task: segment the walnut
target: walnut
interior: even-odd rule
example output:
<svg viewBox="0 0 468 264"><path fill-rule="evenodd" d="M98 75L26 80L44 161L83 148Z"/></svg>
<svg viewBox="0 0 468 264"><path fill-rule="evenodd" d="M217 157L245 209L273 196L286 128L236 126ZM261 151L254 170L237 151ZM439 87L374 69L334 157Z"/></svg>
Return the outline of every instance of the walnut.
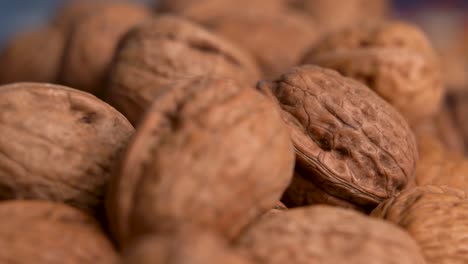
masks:
<svg viewBox="0 0 468 264"><path fill-rule="evenodd" d="M443 89L439 63L429 42L421 31L413 25L400 22L388 22L369 25L357 25L330 34L325 38L305 56L304 63L310 63L334 69L346 76L354 78L366 84L394 106L411 122L430 116L439 110Z"/></svg>
<svg viewBox="0 0 468 264"><path fill-rule="evenodd" d="M122 3L117 3L104 6L94 13L77 22L68 39L61 75L61 80L64 84L98 95L102 95L107 79L107 75L116 49L121 38L132 28L147 19L151 17L151 13L144 7L136 4Z"/></svg>
<svg viewBox="0 0 468 264"><path fill-rule="evenodd" d="M182 81L160 93L139 126L138 131L131 143L111 184L107 206L111 229L122 246L142 234L172 230L182 223L190 222L194 225L208 227L229 239L233 238L252 220L260 216L272 208L280 198L290 181L294 164L294 154L288 133L281 120L279 112L269 100L247 85L241 86L230 80L211 78L196 78Z"/></svg>
<svg viewBox="0 0 468 264"><path fill-rule="evenodd" d="M74 208L61 204L44 201L9 201L0 203L0 248L0 262L7 263L27 264L31 263L42 264L80 264L95 263L112 264L118 262L118 254L97 223L93 218Z"/></svg>
<svg viewBox="0 0 468 264"><path fill-rule="evenodd" d="M416 176L416 184L421 186L426 185L445 185L466 190L468 189L468 180L466 177L468 174L468 162L462 155L448 151L437 138L426 134L420 134L418 137L418 149L420 154L420 158L417 165Z"/></svg>
<svg viewBox="0 0 468 264"><path fill-rule="evenodd" d="M292 209L282 213L262 218L257 222L250 226L236 243L238 247L248 253L260 264L292 263L296 264L315 263L370 263L398 263L425 263L420 249L414 240L405 232L399 228L386 222L370 218L355 211L325 206L313 206Z"/></svg>
<svg viewBox="0 0 468 264"><path fill-rule="evenodd" d="M293 8L305 13L313 18L324 31L334 31L347 26L360 23L370 23L384 19L388 16L390 7L389 0L318 0L283 0L291 8Z"/></svg>
<svg viewBox="0 0 468 264"><path fill-rule="evenodd" d="M466 115L468 112L468 90L460 90L458 91L454 91L449 94L449 111L454 120L456 126L460 132L464 142L466 153L468 153L468 122L466 122Z"/></svg>
<svg viewBox="0 0 468 264"><path fill-rule="evenodd" d="M288 207L321 202L342 205L341 200L364 210L372 209L379 203L399 192L414 181L414 172L418 155L414 136L404 118L390 105L361 83L341 76L337 72L309 65L294 68L273 82L261 82L257 87L277 100L283 111L283 118L289 128L296 152L296 173L300 174L303 180L294 180L285 195L294 196L296 201L302 201L306 203L290 204L285 201ZM318 190L313 192L299 191L302 189Z"/></svg>
<svg viewBox="0 0 468 264"><path fill-rule="evenodd" d="M430 186L424 186L411 189L401 193L398 197L394 197L383 203L372 212L373 216L379 217L399 225L408 231L413 238L418 242L428 263L435 263L439 264L450 263L464 263L468 261L468 256L466 250L468 243L466 239L466 231L468 227L468 202L466 194L462 191L453 188Z"/></svg>
<svg viewBox="0 0 468 264"><path fill-rule="evenodd" d="M78 22L87 16L94 14L99 12L102 7L109 3L108 1L102 0L69 0L62 6L57 11L51 22L52 25L58 28L67 35L71 32Z"/></svg>
<svg viewBox="0 0 468 264"><path fill-rule="evenodd" d="M138 122L144 112L161 90L165 87L178 79L203 75L212 76L226 76L242 82L255 83L259 78L259 73L256 65L247 55L225 41L208 32L197 25L178 17L170 16L161 16L140 26L131 32L123 42L114 64L110 80L110 86L107 99L128 118L134 125Z"/></svg>
<svg viewBox="0 0 468 264"><path fill-rule="evenodd" d="M215 234L205 230L189 229L182 229L172 233L155 236L147 236L140 239L124 251L124 263L132 264L136 263L141 264L153 264L157 263L174 264L184 264L188 263L193 264L219 263L234 264L245 264L252 263L243 253L230 247L224 239Z"/></svg>
<svg viewBox="0 0 468 264"><path fill-rule="evenodd" d="M311 45L315 43L318 38L320 33L314 23L307 18L293 12L269 13L262 11L260 12L246 12L242 14L234 14L223 16L219 16L205 22L204 25L214 31L238 44L250 52L256 59L262 70L264 75L268 78L276 77L283 72L296 64ZM250 33L246 37L246 32Z"/></svg>
<svg viewBox="0 0 468 264"><path fill-rule="evenodd" d="M18 35L13 38L0 53L0 84L23 81L42 82L57 82L60 64L65 40L63 35L60 31L53 27L47 27L25 32Z"/></svg>
<svg viewBox="0 0 468 264"><path fill-rule="evenodd" d="M0 199L43 199L64 202L97 214L103 202L104 190L110 175L110 169L118 152L125 147L134 129L126 119L113 108L91 95L61 86L35 83L19 83L0 87Z"/></svg>

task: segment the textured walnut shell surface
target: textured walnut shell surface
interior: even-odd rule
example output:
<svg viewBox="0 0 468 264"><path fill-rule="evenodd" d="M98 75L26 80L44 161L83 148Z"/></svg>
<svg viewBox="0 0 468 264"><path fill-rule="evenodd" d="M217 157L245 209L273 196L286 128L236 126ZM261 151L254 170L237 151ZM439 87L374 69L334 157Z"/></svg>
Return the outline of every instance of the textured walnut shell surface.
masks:
<svg viewBox="0 0 468 264"><path fill-rule="evenodd" d="M260 12L248 12L241 14L234 14L216 17L204 23L207 27L238 44L248 51L255 57L265 76L269 78L275 77L296 64L301 58L310 46L315 43L319 36L318 30L314 23L307 18L293 12L267 13L263 10ZM246 37L246 32L250 33Z"/></svg>
<svg viewBox="0 0 468 264"><path fill-rule="evenodd" d="M243 256L242 251L230 247L224 239L209 231L205 231L194 229L183 229L173 234L164 234L156 236L147 236L137 241L124 251L123 263L134 264L134 263L143 264L184 264L188 263L193 264L220 263L233 264L244 264L253 263L245 256Z"/></svg>
<svg viewBox="0 0 468 264"><path fill-rule="evenodd" d="M379 217L399 225L408 231L413 238L418 242L428 263L436 263L440 264L451 263L466 263L468 260L468 254L466 254L466 249L468 245L466 238L468 231L468 200L465 192L453 188L434 186L424 186L411 189L401 193L398 197L393 198L383 203L372 212L373 216Z"/></svg>
<svg viewBox="0 0 468 264"><path fill-rule="evenodd" d="M106 84L108 72L116 49L121 38L132 28L147 19L151 18L151 13L144 7L136 4L122 3L117 3L104 6L97 12L84 18L77 22L68 40L60 79L66 85L98 95L102 95L102 90Z"/></svg>
<svg viewBox="0 0 468 264"><path fill-rule="evenodd" d="M95 220L81 211L65 205L41 201L9 201L0 203L0 245L2 249L0 253L0 262L8 263L26 264L30 263L45 264L68 264L107 263L111 264L118 263L118 255L113 246Z"/></svg>
<svg viewBox="0 0 468 264"><path fill-rule="evenodd" d="M63 49L65 44L65 40L63 34L58 30L52 27L40 29L23 33L16 36L10 41L0 53L0 84L10 83L23 81L40 82L56 82L58 77L60 63L62 58Z"/></svg>
<svg viewBox="0 0 468 264"><path fill-rule="evenodd" d="M305 13L310 16L326 31L333 31L354 24L365 22L379 21L387 17L390 7L389 0L349 0L345 1L339 0L283 0L289 7Z"/></svg>
<svg viewBox="0 0 468 264"><path fill-rule="evenodd" d="M32 83L19 83L0 87L0 199L45 199L64 202L77 207L93 211L102 204L105 186L110 176L110 169L118 152L125 147L134 130L128 121L113 108L91 95L61 86Z"/></svg>
<svg viewBox="0 0 468 264"><path fill-rule="evenodd" d="M440 66L435 54L425 36L415 27L396 22L388 24L380 24L361 31L361 26L356 26L332 33L324 39L305 56L304 63L310 63L337 70L345 76L354 78L364 83L393 105L411 122L430 116L436 113L440 108L443 90Z"/></svg>
<svg viewBox="0 0 468 264"><path fill-rule="evenodd" d="M404 118L390 105L365 86L351 79L343 77L334 71L309 65L293 69L273 82L261 82L258 88L275 97L283 111L283 118L289 128L296 152L297 166L302 176L327 194L364 208L371 207L396 194L414 181L414 172L418 155L414 136Z"/></svg>
<svg viewBox="0 0 468 264"><path fill-rule="evenodd" d="M355 211L333 207L321 206L313 206L292 209L282 213L262 218L257 222L250 226L236 243L239 248L251 254L252 258L259 263L266 263L270 264L283 263L301 264L310 263L366 263L370 262L375 263L425 263L418 245L409 235L399 228L391 224L365 216Z"/></svg>
<svg viewBox="0 0 468 264"><path fill-rule="evenodd" d="M248 86L241 86L229 80L196 78L171 87L157 98L142 122L112 182L107 206L112 231L120 243L124 244L141 234L171 229L179 223L189 222L201 226L207 226L229 238L235 237L242 228L252 220L270 210L280 198L290 181L294 164L294 153L287 129L283 125L279 112L269 100Z"/></svg>
<svg viewBox="0 0 468 264"><path fill-rule="evenodd" d="M448 151L437 138L430 135L418 135L418 149L420 154L420 158L417 165L416 174L416 184L421 186L428 185L444 185L462 189L464 190L468 190L468 162L462 155Z"/></svg>
<svg viewBox="0 0 468 264"><path fill-rule="evenodd" d="M242 82L255 83L260 77L259 71L255 63L250 57L225 41L195 24L181 18L166 15L158 17L140 26L127 35L117 55L110 79L110 87L108 93L108 100L118 109L127 116L132 123L136 124L146 109L157 95L163 88L177 79L203 75L212 76L223 76L232 78Z"/></svg>
<svg viewBox="0 0 468 264"><path fill-rule="evenodd" d="M257 12L261 11L265 13L276 13L284 11L284 0L239 0L235 1L227 0L160 0L157 6L157 11L163 13L174 13L188 18L199 23L203 23L210 20L215 17L237 14L237 15L244 14L247 12Z"/></svg>

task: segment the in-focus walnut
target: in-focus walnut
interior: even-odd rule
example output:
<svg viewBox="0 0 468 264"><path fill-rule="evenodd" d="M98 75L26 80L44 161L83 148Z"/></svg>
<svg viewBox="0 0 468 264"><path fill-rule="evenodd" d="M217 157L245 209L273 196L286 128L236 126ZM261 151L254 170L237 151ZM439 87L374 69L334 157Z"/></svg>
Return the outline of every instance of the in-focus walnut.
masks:
<svg viewBox="0 0 468 264"><path fill-rule="evenodd" d="M6 263L27 264L31 263L42 264L89 264L94 263L113 264L118 262L118 255L113 246L95 220L81 211L63 204L40 201L9 201L0 203L0 248L0 263Z"/></svg>
<svg viewBox="0 0 468 264"><path fill-rule="evenodd" d="M303 63L310 63L337 70L345 76L354 78L366 84L394 106L411 122L433 115L440 107L443 90L439 63L429 42L421 31L413 25L400 22L388 22L369 25L357 25L330 34L319 42L305 57Z"/></svg>
<svg viewBox="0 0 468 264"><path fill-rule="evenodd" d="M370 23L384 19L388 16L390 7L389 0L318 0L283 0L291 8L293 8L305 13L313 18L324 31L333 31L351 25L365 22L366 23Z"/></svg>
<svg viewBox="0 0 468 264"><path fill-rule="evenodd" d="M122 44L115 61L110 79L110 87L108 93L108 100L128 118L132 123L136 124L153 100L162 89L177 79L203 75L212 76L223 76L233 78L242 82L255 83L259 78L259 72L256 65L250 57L227 42L210 33L199 26L181 18L170 16L161 16L140 26L128 34Z"/></svg>
<svg viewBox="0 0 468 264"><path fill-rule="evenodd" d="M365 86L354 80L340 76L337 72L309 65L305 65L291 70L273 82L260 82L258 88L276 99L283 110L283 118L289 128L296 152L297 163L296 173L300 174L302 180L294 180L285 195L295 197L294 201L304 201L297 204L285 203L288 207L325 202L337 205L343 205L342 201L365 210L370 210L384 200L396 194L414 181L414 172L418 155L414 136L405 120L394 108ZM306 190L314 190L313 193Z"/></svg>
<svg viewBox="0 0 468 264"><path fill-rule="evenodd" d="M61 86L33 83L19 83L0 87L0 199L44 199L64 202L93 212L102 206L105 187L110 175L110 169L118 152L125 147L134 130L129 122L113 108L91 95Z"/></svg>
<svg viewBox="0 0 468 264"><path fill-rule="evenodd" d="M138 240L124 251L123 263L128 264L163 264L198 264L215 263L238 264L245 264L252 263L247 257L243 255L243 252L230 247L224 239L209 231L205 231L193 229L183 229L175 232L175 234L171 233L167 234L160 234L156 236L146 236Z"/></svg>
<svg viewBox="0 0 468 264"><path fill-rule="evenodd" d="M284 11L284 0L238 0L234 1L230 0L159 0L157 6L157 11L163 13L172 13L183 16L199 23L204 23L216 17L220 17L228 15L240 15L248 12L276 13Z"/></svg>
<svg viewBox="0 0 468 264"><path fill-rule="evenodd" d="M249 51L256 59L264 74L268 78L278 77L277 76L291 67L295 66L310 46L315 43L319 36L318 30L314 23L307 18L295 12L285 12L267 13L263 10L260 12L246 12L239 14L234 13L230 15L214 17L214 18L205 22L204 25Z"/></svg>
<svg viewBox="0 0 468 264"><path fill-rule="evenodd" d="M256 260L258 264L275 264L292 263L296 264L321 263L376 263L387 264L399 263L424 264L425 262L420 249L414 240L403 230L391 224L371 218L354 211L335 207L319 206L312 206L292 209L283 213L262 218L257 222L250 226L236 243L239 248L251 254L252 259Z"/></svg>
<svg viewBox="0 0 468 264"><path fill-rule="evenodd" d="M413 238L418 242L426 259L427 263L448 264L468 262L468 255L466 251L468 244L466 239L468 230L468 200L466 194L462 191L453 188L434 186L424 186L407 190L403 192L397 197L392 198L383 203L372 212L373 216L379 217L399 225L408 231Z"/></svg>
<svg viewBox="0 0 468 264"><path fill-rule="evenodd" d="M426 134L419 134L417 137L420 158L417 165L416 174L416 184L421 186L426 185L443 185L468 190L468 160L458 153L454 153L447 150L438 139Z"/></svg>
<svg viewBox="0 0 468 264"><path fill-rule="evenodd" d="M151 13L145 8L137 4L123 3L116 3L112 4L104 5L98 11L78 21L72 31L68 39L64 56L61 75L61 82L72 87L92 93L96 95L103 95L103 89L106 85L109 69L116 49L121 38L132 28L147 19L151 18Z"/></svg>
<svg viewBox="0 0 468 264"><path fill-rule="evenodd" d="M229 239L234 238L249 222L265 213L275 205L288 185L291 178L294 165L294 153L287 129L282 122L279 112L269 100L249 86L241 86L229 80L205 78L195 78L191 80L180 82L159 95L143 120L121 163L121 167L113 178L107 206L111 229L122 246L142 234L170 230L182 223L188 222L195 225L208 227Z"/></svg>
<svg viewBox="0 0 468 264"><path fill-rule="evenodd" d="M55 28L51 27L38 29L20 34L14 37L0 53L0 84L10 83L23 81L40 82L57 82L58 76L65 40L63 34Z"/></svg>

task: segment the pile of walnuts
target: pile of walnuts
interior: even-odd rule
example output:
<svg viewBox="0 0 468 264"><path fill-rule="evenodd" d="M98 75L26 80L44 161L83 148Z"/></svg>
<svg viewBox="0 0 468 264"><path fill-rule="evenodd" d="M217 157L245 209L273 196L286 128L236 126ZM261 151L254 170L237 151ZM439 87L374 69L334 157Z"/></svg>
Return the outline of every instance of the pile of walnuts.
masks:
<svg viewBox="0 0 468 264"><path fill-rule="evenodd" d="M389 20L389 3L384 0L323 1L319 0L163 0L150 7L129 2L77 0L65 4L48 25L15 36L0 53L0 263L145 263L191 264L214 263L242 264L371 263L468 263L468 161L465 157L467 139L463 117L468 106L467 93L459 87L460 96L445 96L446 85L437 53L422 31L408 22Z"/></svg>

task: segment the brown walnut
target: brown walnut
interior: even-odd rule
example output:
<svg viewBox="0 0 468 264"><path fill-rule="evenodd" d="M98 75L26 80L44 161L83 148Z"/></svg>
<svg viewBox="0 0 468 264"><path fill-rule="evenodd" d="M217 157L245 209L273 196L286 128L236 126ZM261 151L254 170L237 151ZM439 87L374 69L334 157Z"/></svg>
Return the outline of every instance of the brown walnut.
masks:
<svg viewBox="0 0 468 264"><path fill-rule="evenodd" d="M114 53L121 38L132 28L147 19L151 18L151 13L144 7L136 4L124 3L115 3L113 4L103 5L100 9L91 15L87 16L76 23L68 39L63 61L62 70L60 78L63 83L72 87L92 93L96 95L102 95L107 80L109 68L113 59Z"/></svg>
<svg viewBox="0 0 468 264"><path fill-rule="evenodd" d="M116 239L123 245L143 234L171 230L184 223L208 227L230 239L236 236L249 222L265 213L275 205L288 185L291 178L294 165L294 154L288 133L275 106L269 100L253 89L225 79L196 78L191 80L179 82L159 95L141 123L135 136L123 158L120 168L114 176L109 194L107 206L111 229Z"/></svg>
<svg viewBox="0 0 468 264"><path fill-rule="evenodd" d="M291 67L295 66L310 46L315 43L319 35L316 25L306 17L294 12L283 12L267 13L263 10L259 12L245 12L241 14L232 14L224 16L219 16L205 22L204 25L219 34L231 40L251 53L256 59L264 74L268 78L278 77L277 76Z"/></svg>
<svg viewBox="0 0 468 264"><path fill-rule="evenodd" d="M125 147L134 130L129 122L113 108L91 95L61 86L35 83L19 83L0 87L0 199L43 199L64 202L77 207L88 210L93 214L102 205L105 187L110 175L110 169L118 152Z"/></svg>
<svg viewBox="0 0 468 264"><path fill-rule="evenodd" d="M60 64L65 43L64 35L54 27L47 27L22 33L13 38L0 53L0 84L2 84L25 81L36 82L57 82Z"/></svg>
<svg viewBox="0 0 468 264"><path fill-rule="evenodd" d="M10 201L0 203L0 248L0 263L30 264L28 263L44 264L89 264L94 263L113 264L118 262L118 255L113 246L95 220L81 211L66 205L44 201Z"/></svg>
<svg viewBox="0 0 468 264"><path fill-rule="evenodd" d="M304 63L310 63L337 70L343 75L357 79L365 84L394 106L411 122L433 115L439 110L443 91L439 62L429 42L421 31L413 25L400 22L388 22L368 25L360 24L331 33L323 39L305 56Z"/></svg>
<svg viewBox="0 0 468 264"><path fill-rule="evenodd" d="M394 108L365 86L358 82L340 75L334 71L309 65L294 68L273 82L261 82L257 87L277 100L283 111L283 118L289 128L296 152L296 173L303 177L301 181L294 180L285 195L295 197L289 200L304 201L293 205L285 201L288 207L297 206L319 202L342 205L342 201L365 210L370 210L386 199L398 193L414 181L414 172L418 155L414 136L405 120ZM312 192L300 191L303 189L317 190Z"/></svg>
<svg viewBox="0 0 468 264"><path fill-rule="evenodd" d="M110 79L110 87L108 93L108 100L128 118L135 125L159 92L165 87L178 79L203 75L212 76L223 76L232 78L242 82L255 83L259 78L259 72L255 64L248 55L197 25L184 19L172 16L161 16L144 24L133 30L127 35L118 52Z"/></svg>
<svg viewBox="0 0 468 264"><path fill-rule="evenodd" d="M398 197L391 198L377 207L372 213L373 216L379 217L399 225L408 231L411 236L418 242L428 263L435 263L440 264L451 263L466 263L468 260L468 254L465 252L468 245L466 238L468 230L468 201L466 193L457 189L445 187L431 186L424 186L411 189L401 193Z"/></svg>
<svg viewBox="0 0 468 264"><path fill-rule="evenodd" d="M391 224L371 218L354 211L334 207L320 206L312 206L292 209L282 213L262 218L257 222L250 226L236 243L239 248L245 251L259 264L279 264L288 263L295 264L318 263L377 263L381 264L406 263L410 264L425 263L420 249L414 240L403 230Z"/></svg>
<svg viewBox="0 0 468 264"><path fill-rule="evenodd" d="M230 247L224 239L215 234L205 230L189 229L182 229L173 233L163 234L156 236L147 236L138 240L128 248L127 248L123 254L124 263L133 264L137 263L140 264L199 264L216 263L237 264L247 264L252 263L241 251Z"/></svg>

